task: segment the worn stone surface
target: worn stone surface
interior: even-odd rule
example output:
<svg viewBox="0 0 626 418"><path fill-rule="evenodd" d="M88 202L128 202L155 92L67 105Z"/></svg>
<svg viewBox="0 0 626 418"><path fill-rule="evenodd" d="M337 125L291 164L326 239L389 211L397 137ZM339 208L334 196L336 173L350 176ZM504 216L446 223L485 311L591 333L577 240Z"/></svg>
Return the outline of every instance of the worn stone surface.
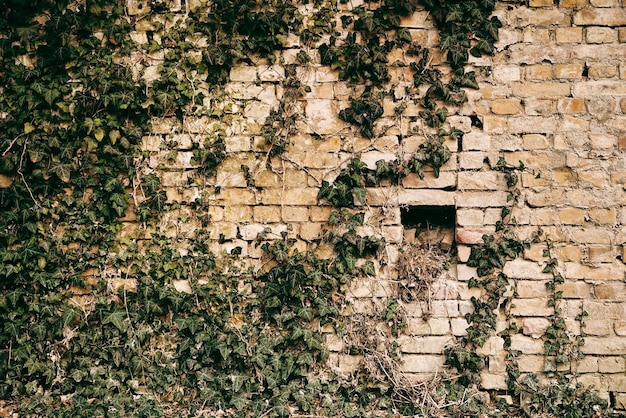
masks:
<svg viewBox="0 0 626 418"><path fill-rule="evenodd" d="M475 59L474 64L493 69L490 75L476 71L480 90L467 90L468 102L451 110L447 124L463 132L462 140L445 142L453 154L437 176L426 166L422 178L413 172L397 184L366 185L366 203L354 202L367 220L359 232L385 238L384 262L376 262L376 276L350 286L350 313L373 313L376 300L393 295L397 260L408 240L402 212L409 207L453 208L458 262L447 271L446 286L436 286L429 304L406 303L407 327L398 339L403 361L401 370L419 382L445 369L443 350L465 336L468 325L464 314L474 311L470 298L485 295L482 289L468 288L469 279L478 277L476 268L467 265L472 249L483 242L483 235L495 235L502 208L513 204L510 218L519 237L530 240L541 229L543 243L533 245L503 267L510 285L507 295L513 298L507 312L498 311L497 335L507 327L506 313L519 329L511 337L511 350L520 351L518 362L521 372L538 373L544 371L544 335L555 309L547 304L551 293L545 285L554 277L544 270L546 241L552 242L551 255L558 259L557 271L566 279L557 289L563 298L559 303L571 333L581 332L575 317L585 310L586 342L582 349L587 357L570 366L584 382L601 384L602 394L612 393L615 408L626 409L626 287L624 280L626 269L626 156L626 8L621 0L530 0L523 6L516 2L498 4L496 14L503 22L494 56ZM170 202L179 201L186 217L193 218L192 202L208 204L209 229L218 251L241 251L242 257L259 263L263 256L257 241L294 237L298 250L317 249L318 256L332 257L332 244L318 245L334 208L316 198L322 181L332 182L355 156L373 171L380 160L402 167L427 139L413 120L422 108L409 100L403 118L396 118L395 107L407 97L413 74L409 68L390 68L394 94L384 98L384 116L375 124L376 138L363 138L357 128L338 118L338 111L349 107L349 98L362 96L365 86L339 81L339 72L321 65L312 47L312 64L300 65L296 59L298 39L292 36L275 62L234 66L219 101L211 104L227 115L218 120L209 116L153 119L151 135L143 138L139 148L147 156L148 170L158 174ZM285 92L282 82L291 63L307 91L290 104L297 119L295 133L287 138L287 152L272 158L261 129L267 116L280 107ZM501 336L493 335L479 351L489 357L489 368L482 373L482 389L506 390L505 349ZM210 135L223 135L228 158L212 175L198 175L192 152ZM400 22L422 46L436 46L440 37L428 13L420 8ZM324 336L335 366L345 373L358 369L361 358L344 353L343 341L330 332ZM515 166L522 161L527 171L518 174L519 199L512 201L502 172L494 170L501 157ZM163 220L164 232L173 239L192 236L198 221L184 222L172 217ZM155 52L144 77L148 82L158 77L157 61L164 58ZM144 44L150 27L141 22L131 37ZM432 65L448 75L441 53L432 48ZM127 6L128 15L137 15L147 2L130 1ZM129 212L123 237L137 230L136 218ZM0 191L21 180L0 175ZM175 281L173 285L182 292L190 292L188 281ZM404 59L403 54L395 54L390 62Z"/></svg>

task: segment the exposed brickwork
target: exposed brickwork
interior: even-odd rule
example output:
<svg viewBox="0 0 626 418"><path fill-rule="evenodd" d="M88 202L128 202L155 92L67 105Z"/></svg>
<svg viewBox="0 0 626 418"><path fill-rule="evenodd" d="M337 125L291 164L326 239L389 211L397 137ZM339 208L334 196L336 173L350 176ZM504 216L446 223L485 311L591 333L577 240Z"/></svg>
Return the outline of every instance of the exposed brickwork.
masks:
<svg viewBox="0 0 626 418"><path fill-rule="evenodd" d="M453 156L436 178L432 172L406 177L399 186L385 185L367 190L367 230L386 239L391 260L405 240L398 210L400 205L452 206L456 208L456 238L460 262L451 272L459 293L443 293L431 301L427 320L420 304L407 304L408 330L398 341L404 356L403 370L422 381L444 367L443 349L466 331L465 313L471 310L469 298L477 294L465 284L477 271L465 265L471 246L480 242L483 234L493 233L502 207L508 204L505 179L492 169L501 155L512 163L521 161L534 172L522 175L521 201L513 210L521 237L529 237L540 228L552 243L566 281L557 290L562 291L568 325L583 309L588 312L584 352L588 357L572 365L582 381L595 384L602 395L613 398L616 407L626 409L626 289L624 285L626 253L626 162L626 8L618 0L530 0L528 6L499 5L497 14L504 23L495 57L477 59L477 66L491 66L492 74L479 76L479 91L468 91L469 102L454 110L456 118L449 121L465 132L461 149L451 141ZM393 110L400 100L387 99L384 117L376 123L377 130L387 127L385 136L368 140L337 116L339 111L349 106L348 98L362 91L338 80L338 73L316 63L298 69L298 76L310 90L294 105L299 117L297 132L283 158L255 158L268 152L259 129L271 110L277 108L284 92L278 82L286 77L281 62L294 62L293 50L285 49L275 65L234 66L223 99L229 106L220 122L207 118L154 120L153 135L145 138L141 149L150 155L150 169L158 171L170 199L189 203L203 196L203 184L196 179L191 150L205 135L224 131L228 157L211 180L220 187L219 193L209 195L212 236L226 242L215 247L228 251L241 246L243 256L259 257L255 241L260 233L279 238L282 232L296 236L301 249L313 248L311 243L320 237L332 209L319 203L316 196L322 180L332 181L353 156L358 156L372 169L378 160L390 160L413 153L425 139L410 129L408 120L396 119ZM511 337L511 349L521 353L518 359L521 372L542 372L544 347L541 337L554 310L547 304L549 275L543 272L542 246L534 246L504 268L516 291L511 314L519 324L519 332ZM394 267L394 262L378 267L380 285L352 288L350 313L372 310L371 298L385 297ZM506 389L503 341L496 337L482 348L489 357L489 369L482 372L484 389ZM435 46L438 35L427 13L420 9L401 23L426 44ZM359 360L342 352L342 341L329 334L327 344L339 369L352 370ZM411 82L411 73L399 68L391 76L398 92L403 83ZM194 232L192 227L167 228L169 236ZM246 164L254 181L253 187L240 168ZM474 114L482 121L482 130L470 121ZM176 144L174 159L166 148L171 142ZM405 112L409 117L420 109L416 107ZM442 58L433 53L435 66ZM138 29L137 40L145 35Z"/></svg>

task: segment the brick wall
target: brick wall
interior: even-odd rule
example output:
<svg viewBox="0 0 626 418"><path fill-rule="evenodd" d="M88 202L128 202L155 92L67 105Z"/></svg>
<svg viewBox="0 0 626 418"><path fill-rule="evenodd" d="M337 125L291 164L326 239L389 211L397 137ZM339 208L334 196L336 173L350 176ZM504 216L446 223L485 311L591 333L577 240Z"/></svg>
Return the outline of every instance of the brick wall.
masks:
<svg viewBox="0 0 626 418"><path fill-rule="evenodd" d="M388 294L397 274L395 264L405 239L400 208L407 206L444 206L456 209L456 243L460 261L437 282L425 317L421 303L406 304L408 328L398 340L403 356L403 370L417 380L429 379L444 367L443 349L465 334L465 314L473 309L469 298L480 295L480 290L468 288L468 281L477 272L466 264L472 246L481 242L482 235L494 233L502 207L508 204L504 174L493 170L501 155L514 164L522 160L529 170L521 175L521 195L513 210L518 237L528 240L540 228L545 241L552 242L565 282L556 289L564 293L560 306L571 333L580 333L575 318L582 310L588 312L583 359L568 366L582 384L593 385L607 400L611 396L617 408L626 409L626 228L626 39L626 3L622 0L561 0L558 6L551 0L531 0L527 2L498 2L496 14L503 23L494 57L470 58L479 75L480 90L468 90L469 102L453 110L447 123L465 132L462 143L447 141L453 155L438 177L428 171L423 179L412 173L397 186L385 185L368 189L364 232L385 237L387 244L375 277L352 283L348 292L351 303L346 315L372 310ZM286 154L270 158L260 130L270 111L278 106L284 92L285 64L294 64L301 46L294 36L273 65L258 59L256 66L237 66L230 71L230 82L217 94L208 94L204 104L215 111L213 115L154 120L152 136L144 138L145 172L157 172L166 188L169 201L181 204L164 216L159 227L176 240L192 236L200 224L194 202L201 198L216 252L240 249L245 264L261 266L257 235L270 228L269 239L285 232L296 238L299 250L310 249L324 228L332 208L316 200L321 180L332 181L354 156L358 156L372 169L377 161L409 156L425 139L413 132L411 119L420 109L409 101L403 117L397 117L393 109L405 99L401 96L384 100L385 115L375 123L380 136L369 140L336 115L364 88L339 81L338 73L322 65L311 49L312 63L298 68L298 78L311 89L291 107L299 117ZM541 372L545 367L542 336L555 309L547 304L549 274L543 273L545 243L533 245L503 269L510 279L513 302L509 317L520 329L511 339L511 350L519 350L518 364L521 372ZM193 146L218 133L224 135L228 157L213 176L200 176L192 162ZM479 351L489 357L488 367L481 375L484 389L506 389L504 339L494 335ZM419 9L401 23L426 46L435 47L439 36L427 13ZM327 336L331 366L348 372L359 360L343 352L343 341L330 332ZM410 68L393 67L390 85L397 91L412 83ZM145 60L147 80L154 74L159 59ZM146 29L138 25L134 36L141 41ZM129 0L129 13L140 13L135 2ZM248 166L254 184L243 174L242 165ZM506 326L504 314L500 312L499 332ZM434 66L441 61L441 53L433 53ZM128 214L129 232L135 219Z"/></svg>

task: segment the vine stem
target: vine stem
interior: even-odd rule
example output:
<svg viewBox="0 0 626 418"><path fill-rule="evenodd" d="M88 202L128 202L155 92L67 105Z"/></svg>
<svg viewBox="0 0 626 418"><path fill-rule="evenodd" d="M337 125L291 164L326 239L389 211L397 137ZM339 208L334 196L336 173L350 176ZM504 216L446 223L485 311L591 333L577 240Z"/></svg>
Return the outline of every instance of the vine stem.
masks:
<svg viewBox="0 0 626 418"><path fill-rule="evenodd" d="M22 152L20 158L20 163L17 171L21 178L30 196L34 203L37 208L41 208L41 206L34 196L32 191L27 182L22 170L23 163L26 150L26 147L28 143L28 140L26 140L22 149Z"/></svg>

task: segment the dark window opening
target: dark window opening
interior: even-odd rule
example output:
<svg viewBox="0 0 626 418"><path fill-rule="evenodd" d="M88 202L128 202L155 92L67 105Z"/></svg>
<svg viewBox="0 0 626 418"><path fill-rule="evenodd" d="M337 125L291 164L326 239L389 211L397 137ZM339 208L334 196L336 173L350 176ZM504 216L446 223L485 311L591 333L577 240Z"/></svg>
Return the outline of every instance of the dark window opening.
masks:
<svg viewBox="0 0 626 418"><path fill-rule="evenodd" d="M404 238L405 244L410 244L435 245L440 247L445 250L452 250L455 238L455 226L456 222L455 209L453 206L408 206L401 208L401 222L404 228Z"/></svg>

